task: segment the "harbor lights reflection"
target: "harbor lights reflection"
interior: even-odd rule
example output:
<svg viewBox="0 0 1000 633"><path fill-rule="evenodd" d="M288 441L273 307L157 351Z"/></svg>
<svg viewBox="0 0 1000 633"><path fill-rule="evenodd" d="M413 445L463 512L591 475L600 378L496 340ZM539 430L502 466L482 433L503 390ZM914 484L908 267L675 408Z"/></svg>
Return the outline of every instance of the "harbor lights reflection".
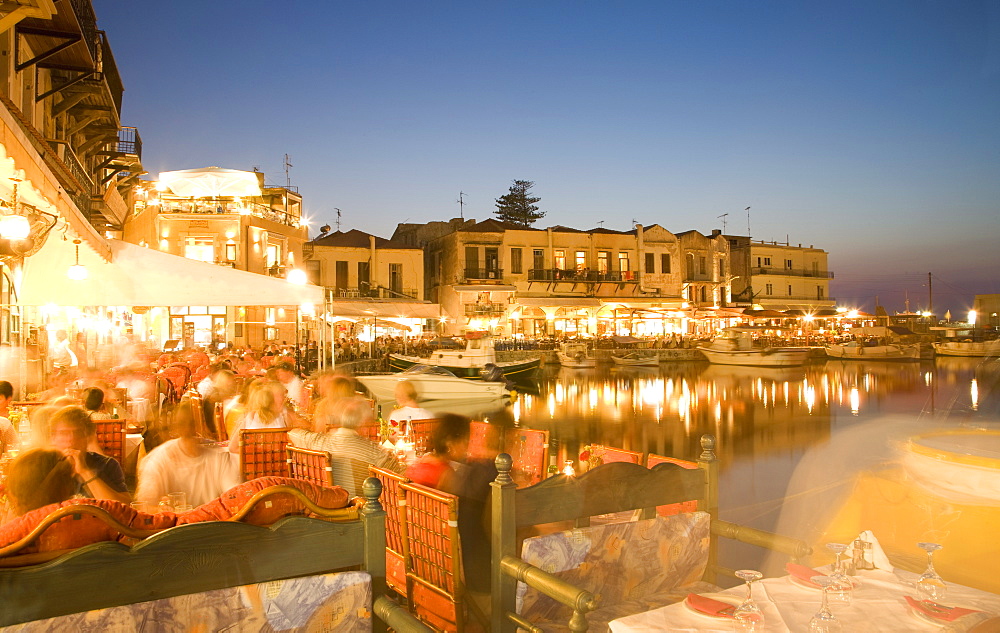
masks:
<svg viewBox="0 0 1000 633"><path fill-rule="evenodd" d="M850 404L851 412L854 416L858 416L860 411L860 393L858 387L852 387L850 391ZM867 389L867 383L866 386Z"/></svg>
<svg viewBox="0 0 1000 633"><path fill-rule="evenodd" d="M971 407L973 411L978 410L979 404L979 395L978 382L976 378L971 379L970 389Z"/></svg>

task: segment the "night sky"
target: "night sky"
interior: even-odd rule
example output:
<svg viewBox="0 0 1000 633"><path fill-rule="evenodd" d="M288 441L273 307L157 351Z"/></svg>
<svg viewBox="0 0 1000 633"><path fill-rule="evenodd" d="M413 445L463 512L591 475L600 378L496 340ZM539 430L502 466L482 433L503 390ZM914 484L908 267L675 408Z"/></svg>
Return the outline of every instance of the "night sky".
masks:
<svg viewBox="0 0 1000 633"><path fill-rule="evenodd" d="M465 192L465 218L486 219L513 179L532 179L546 215L536 226L630 229L630 221L660 224L672 231L720 229L746 235L748 205L752 238L818 246L830 252L831 292L840 304L872 310L876 295L889 310L927 307L927 273L933 273L935 312L964 316L974 294L1000 291L1000 1L736 2L328 2L188 1L129 3L93 0L100 28L106 31L126 88L122 123L141 129L144 167L150 172L210 166L266 171L268 183L285 184L284 154L291 158L290 183L299 187L314 230L343 210L342 226L390 237L397 223L457 218L459 191Z"/></svg>

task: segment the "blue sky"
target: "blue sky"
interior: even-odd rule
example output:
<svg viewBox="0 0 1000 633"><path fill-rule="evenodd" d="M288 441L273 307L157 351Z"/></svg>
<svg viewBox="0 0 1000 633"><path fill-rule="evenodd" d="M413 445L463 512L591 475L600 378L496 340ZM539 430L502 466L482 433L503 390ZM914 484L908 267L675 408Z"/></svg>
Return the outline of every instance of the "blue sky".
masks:
<svg viewBox="0 0 1000 633"><path fill-rule="evenodd" d="M291 155L291 183L299 186L315 226L334 220L334 207L343 210L343 226L390 237L397 223L456 218L459 190L466 194L465 216L486 219L513 179L532 179L547 216L537 224L627 229L632 219L676 231L722 228L721 214L727 213L727 232L747 234L745 207L751 206L751 236L826 248L835 277L831 293L844 303L872 306L876 294L889 309L902 309L906 291L914 308L926 304L926 273L933 272L935 307L965 311L976 293L1000 293L1000 1L811 2L333 2L183 1L134 4L94 0L99 27L106 30L126 87L123 124L138 126L144 141L143 164L149 172L210 166L265 170L269 182L284 183L283 154Z"/></svg>

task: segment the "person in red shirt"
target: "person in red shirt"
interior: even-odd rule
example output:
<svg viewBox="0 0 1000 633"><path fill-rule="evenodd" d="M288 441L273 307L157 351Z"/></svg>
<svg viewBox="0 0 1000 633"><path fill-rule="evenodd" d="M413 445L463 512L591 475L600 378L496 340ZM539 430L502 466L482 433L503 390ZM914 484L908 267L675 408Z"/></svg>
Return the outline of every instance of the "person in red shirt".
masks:
<svg viewBox="0 0 1000 633"><path fill-rule="evenodd" d="M441 417L430 438L430 451L423 456L407 470L406 476L415 482L448 492L455 493L459 485L455 478L456 471L467 456L471 431L470 418L453 414L446 414Z"/></svg>

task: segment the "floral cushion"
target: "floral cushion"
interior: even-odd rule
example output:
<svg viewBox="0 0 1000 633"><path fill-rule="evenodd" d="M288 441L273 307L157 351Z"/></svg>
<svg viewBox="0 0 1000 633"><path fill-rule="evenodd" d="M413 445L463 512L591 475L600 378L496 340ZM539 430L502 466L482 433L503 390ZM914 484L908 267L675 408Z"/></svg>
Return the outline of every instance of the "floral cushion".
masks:
<svg viewBox="0 0 1000 633"><path fill-rule="evenodd" d="M689 590L712 591L712 587L700 582L706 570L710 539L710 517L704 511L632 522L614 523L577 529L525 539L521 555L522 559L561 579L598 596L600 608L587 617L594 626L631 613L649 610L682 599ZM572 610L521 583L518 587L517 612L548 631L552 623L568 623ZM601 630L601 625L591 630Z"/></svg>

